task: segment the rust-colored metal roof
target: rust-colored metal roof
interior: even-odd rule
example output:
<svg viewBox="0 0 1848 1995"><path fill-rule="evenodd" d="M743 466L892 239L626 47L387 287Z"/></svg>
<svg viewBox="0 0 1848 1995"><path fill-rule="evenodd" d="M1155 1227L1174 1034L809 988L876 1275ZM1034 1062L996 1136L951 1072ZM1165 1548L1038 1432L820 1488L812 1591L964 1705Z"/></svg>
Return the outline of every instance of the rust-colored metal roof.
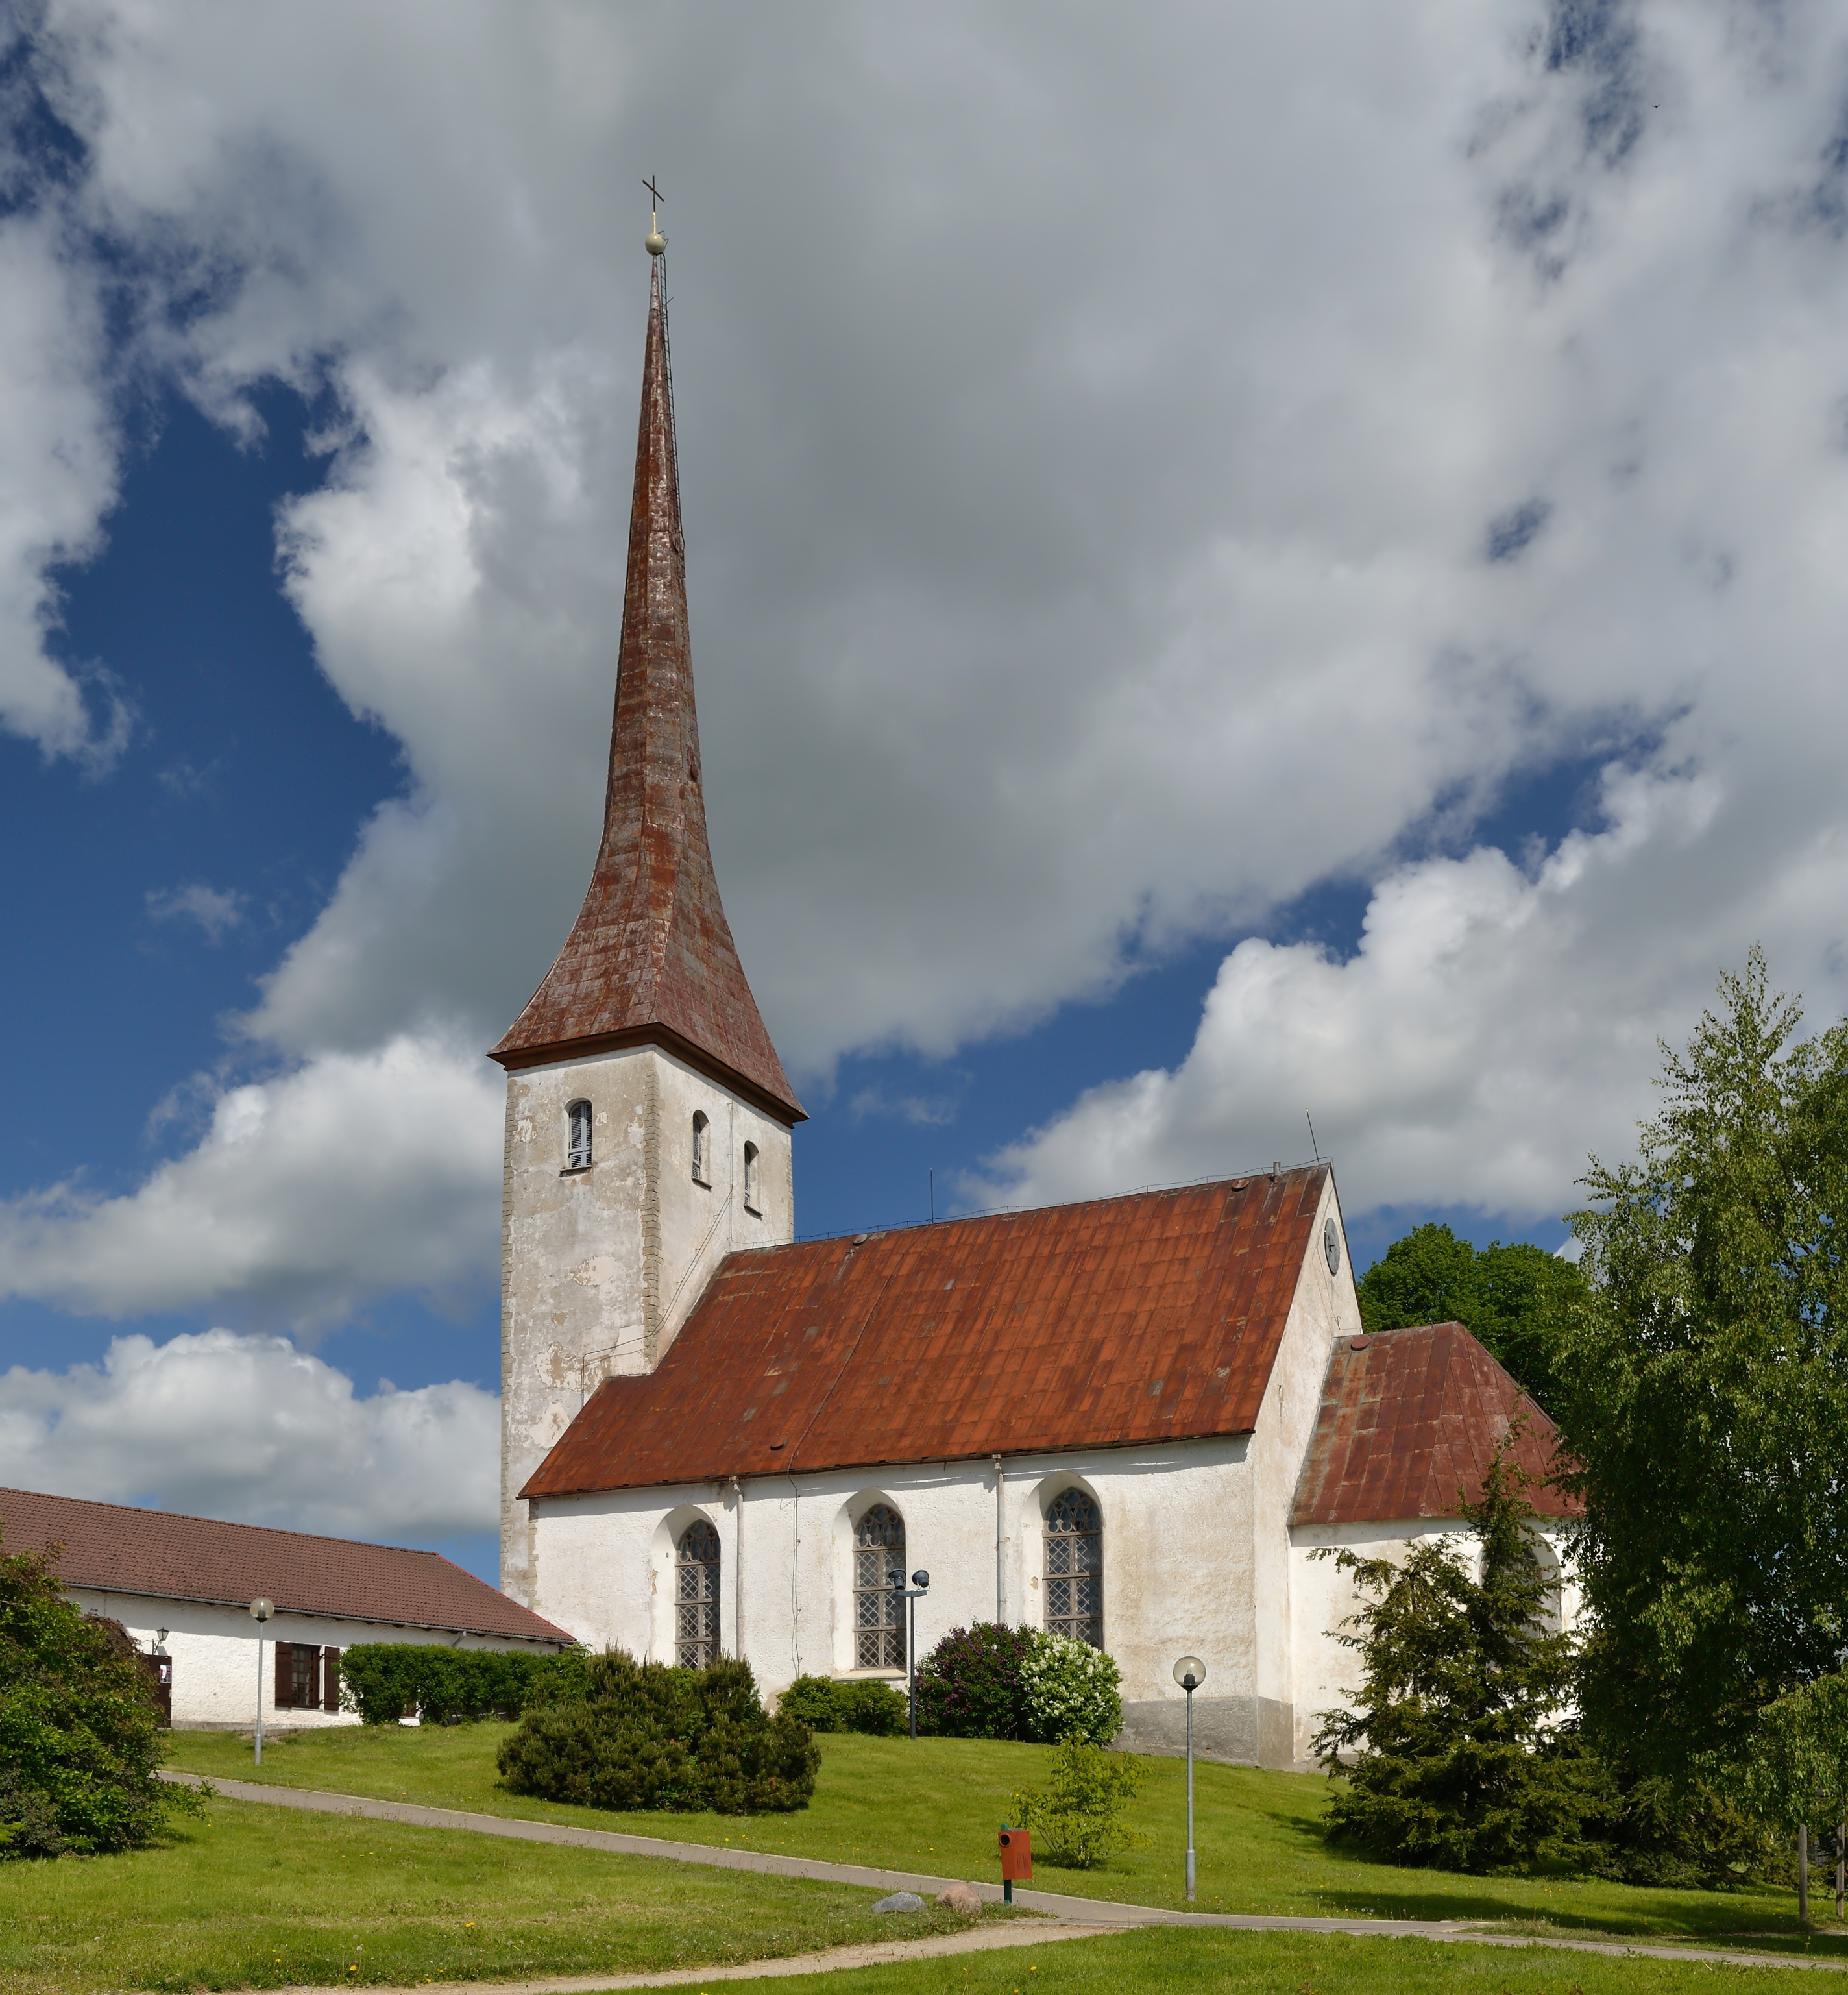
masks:
<svg viewBox="0 0 1848 1995"><path fill-rule="evenodd" d="M1247 1433L1255 1426L1329 1173L1320 1166L1228 1182L732 1254L653 1375L615 1378L601 1385L525 1488L529 1497L657 1485L711 1478Z"/></svg>
<svg viewBox="0 0 1848 1995"><path fill-rule="evenodd" d="M1340 1339L1332 1351L1316 1428L1298 1487L1291 1520L1294 1525L1327 1525L1459 1516L1459 1491L1472 1502L1480 1499L1484 1471L1518 1413L1526 1422L1511 1458L1533 1480L1526 1496L1538 1514L1555 1517L1575 1514L1577 1506L1544 1481L1553 1471L1557 1431L1552 1421L1463 1325L1452 1322Z"/></svg>
<svg viewBox="0 0 1848 1995"><path fill-rule="evenodd" d="M660 1042L717 1074L787 1122L805 1119L756 1006L725 916L711 858L705 812L691 654L665 309L659 259L654 262L603 836L587 895L571 933L546 979L490 1056L508 1067L529 1066L630 1043Z"/></svg>
<svg viewBox="0 0 1848 1995"><path fill-rule="evenodd" d="M271 1598L279 1613L352 1620L451 1634L465 1633L554 1646L572 1643L569 1635L438 1554L9 1489L0 1489L0 1552L46 1551L60 1542L64 1549L54 1569L65 1585L168 1600L244 1606L259 1596Z"/></svg>

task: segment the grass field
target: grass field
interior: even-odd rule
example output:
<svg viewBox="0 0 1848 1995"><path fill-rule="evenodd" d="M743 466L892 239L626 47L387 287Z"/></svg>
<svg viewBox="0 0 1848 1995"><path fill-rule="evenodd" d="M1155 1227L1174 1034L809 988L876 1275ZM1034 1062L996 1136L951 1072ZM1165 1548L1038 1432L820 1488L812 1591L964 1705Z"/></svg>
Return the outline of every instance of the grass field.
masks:
<svg viewBox="0 0 1848 1995"><path fill-rule="evenodd" d="M651 1969L773 1957L894 1935L894 1921L873 1917L866 1889L705 1870L696 1866L294 1812L217 1799L160 1846L118 1856L0 1864L0 1986L14 1995L100 1990L266 1988L293 1983L372 1984ZM959 1929L971 1922L933 1907L901 1921L906 1935Z"/></svg>
<svg viewBox="0 0 1848 1995"><path fill-rule="evenodd" d="M1528 1951L1417 1941L1166 1929L1049 1946L934 1959L830 1973L717 1984L725 1995L1826 1995L1836 1983L1775 1969L1610 1958L1578 1952Z"/></svg>
<svg viewBox="0 0 1848 1995"><path fill-rule="evenodd" d="M1047 1749L987 1742L823 1737L823 1768L813 1806L793 1816L622 1814L544 1804L507 1793L499 1784L493 1753L506 1727L488 1724L450 1728L332 1729L266 1744L263 1780L488 1812L570 1822L672 1839L980 1879L998 1875L993 1836L1012 1790L1041 1778ZM1644 1889L1571 1878L1476 1878L1377 1864L1331 1850L1321 1837L1322 1777L1203 1764L1196 1768L1199 1910L1276 1914L1464 1919L1631 1936L1737 1940L1770 1951L1795 1945L1848 1958L1848 1942L1835 1932L1800 1935L1793 1892L1767 1888L1721 1894ZM1152 1840L1091 1873L1041 1867L1034 1882L1044 1889L1154 1905L1181 1905L1185 1830L1184 1770L1179 1762L1154 1760L1135 1822ZM255 1778L249 1740L227 1734L179 1734L173 1737L172 1763L211 1774Z"/></svg>

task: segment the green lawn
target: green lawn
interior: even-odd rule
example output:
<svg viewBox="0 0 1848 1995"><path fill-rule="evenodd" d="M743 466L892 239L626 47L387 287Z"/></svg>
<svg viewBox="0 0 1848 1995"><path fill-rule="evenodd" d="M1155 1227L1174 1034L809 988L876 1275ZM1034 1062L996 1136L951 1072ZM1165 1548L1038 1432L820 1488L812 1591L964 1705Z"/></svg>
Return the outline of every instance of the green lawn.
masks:
<svg viewBox="0 0 1848 1995"><path fill-rule="evenodd" d="M999 1875L993 1839L1012 1789L1041 1778L1047 1749L986 1742L824 1736L822 1770L814 1805L796 1815L725 1818L708 1815L621 1815L534 1801L505 1791L494 1768L494 1749L506 1727L487 1724L444 1728L341 1728L266 1743L264 1780L482 1811L574 1822L690 1842L719 1843L831 1860L992 1880ZM1474 1878L1376 1863L1332 1852L1320 1837L1322 1778L1205 1764L1196 1767L1199 1910L1277 1914L1475 1919L1633 1935L1716 1938L1749 1934L1760 1947L1799 1945L1793 1892L1771 1889L1716 1894L1646 1889L1565 1878ZM1185 1831L1184 1770L1180 1762L1154 1759L1136 1820L1152 1842L1090 1873L1040 1867L1034 1883L1046 1890L1156 1905L1181 1905ZM183 1732L173 1736L172 1763L211 1774L255 1778L248 1738ZM1821 1935L1809 1945L1848 1957L1848 1942Z"/></svg>
<svg viewBox="0 0 1848 1995"><path fill-rule="evenodd" d="M15 1995L96 1990L269 1987L293 1983L370 1984L651 1969L768 1958L859 1941L962 1928L970 1922L934 1908L898 1921L872 1916L868 1890L434 1831L302 1814L217 1799L159 1846L118 1856L0 1863L0 1987Z"/></svg>
<svg viewBox="0 0 1848 1995"><path fill-rule="evenodd" d="M1811 1980L1785 1969L1612 1958L1579 1952L1526 1952L1448 1942L1167 1930L830 1973L722 1983L725 1995L1827 1995L1834 1980Z"/></svg>

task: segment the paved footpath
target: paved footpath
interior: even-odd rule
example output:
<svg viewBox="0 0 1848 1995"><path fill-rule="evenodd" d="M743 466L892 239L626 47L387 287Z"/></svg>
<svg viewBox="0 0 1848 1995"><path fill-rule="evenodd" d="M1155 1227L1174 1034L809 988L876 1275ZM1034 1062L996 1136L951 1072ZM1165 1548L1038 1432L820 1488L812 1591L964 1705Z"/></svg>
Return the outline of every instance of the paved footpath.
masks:
<svg viewBox="0 0 1848 1995"><path fill-rule="evenodd" d="M1497 1933L1462 1921L1334 1918L1188 1912L1123 1904L1017 1887L1013 1901L1019 1907L1051 1915L1057 1927L1020 1921L1001 1928L867 1948L850 1947L792 1959L646 1975L520 1983L444 1983L445 1989L492 1988L500 1995L590 1995L590 1991L820 1972L936 1953L1093 1936L1157 1925L1403 1938L1840 1972L1848 1960L1647 1942ZM886 1893L903 1889L931 1897L954 1881L971 1881L981 1897L997 1903L1003 1895L999 1884L646 1837L554 1822L391 1802L364 1797L259 1784L166 1770L161 1777L190 1786L208 1784L227 1799L729 1869L865 1886Z"/></svg>

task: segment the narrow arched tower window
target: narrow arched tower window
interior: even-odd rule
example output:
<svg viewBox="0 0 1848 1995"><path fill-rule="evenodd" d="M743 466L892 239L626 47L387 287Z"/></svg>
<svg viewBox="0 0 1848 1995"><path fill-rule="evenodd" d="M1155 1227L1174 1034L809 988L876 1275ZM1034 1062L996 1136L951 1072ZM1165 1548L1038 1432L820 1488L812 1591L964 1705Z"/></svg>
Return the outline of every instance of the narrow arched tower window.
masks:
<svg viewBox="0 0 1848 1995"><path fill-rule="evenodd" d="M885 1504L875 1504L862 1517L855 1533L855 1667L872 1669L895 1669L904 1667L901 1598L890 1581L892 1570L903 1571L905 1561L905 1530L902 1516Z"/></svg>
<svg viewBox="0 0 1848 1995"><path fill-rule="evenodd" d="M743 1202L746 1207L754 1211L759 1208L759 1149L756 1143L747 1142L743 1148Z"/></svg>
<svg viewBox="0 0 1848 1995"><path fill-rule="evenodd" d="M711 1523L701 1518L691 1523L680 1537L677 1549L677 1661L684 1667L705 1667L719 1655L721 1550L718 1533Z"/></svg>
<svg viewBox="0 0 1848 1995"><path fill-rule="evenodd" d="M703 1112L695 1111L692 1119L692 1176L696 1181L703 1184L710 1183L710 1127L708 1119Z"/></svg>
<svg viewBox="0 0 1848 1995"><path fill-rule="evenodd" d="M1063 1634L1101 1649L1103 1646L1103 1571L1100 1513L1095 1501L1082 1490L1069 1489L1058 1498L1047 1513L1045 1537L1046 1626L1049 1632Z"/></svg>
<svg viewBox="0 0 1848 1995"><path fill-rule="evenodd" d="M567 1151L567 1168L574 1170L588 1168L592 1162L592 1111L590 1102L581 1100L571 1103L567 1111L568 1128Z"/></svg>

